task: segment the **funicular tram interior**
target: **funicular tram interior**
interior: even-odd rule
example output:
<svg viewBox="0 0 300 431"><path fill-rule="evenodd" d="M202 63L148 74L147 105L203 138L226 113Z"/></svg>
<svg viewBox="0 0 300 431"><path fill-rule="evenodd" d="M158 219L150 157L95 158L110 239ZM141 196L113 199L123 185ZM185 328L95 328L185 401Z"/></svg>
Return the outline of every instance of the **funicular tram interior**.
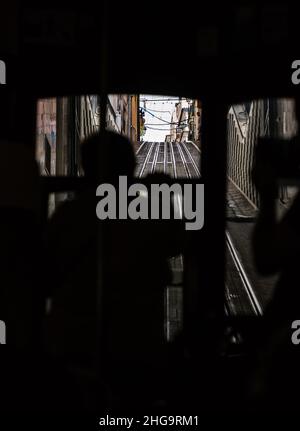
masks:
<svg viewBox="0 0 300 431"><path fill-rule="evenodd" d="M120 15L107 8L93 18L85 6L76 6L74 16L84 15L90 19L89 35L53 46L53 61L36 55L37 44L28 37L23 39L23 54L15 62L27 67L16 88L1 89L1 165L0 174L2 285L0 310L7 329L7 345L2 357L4 395L0 402L5 410L104 411L121 408L198 412L229 411L233 403L236 411L262 411L294 406L293 394L300 383L294 375L299 357L294 345L284 344L293 332L279 332L275 342L260 342L260 335L267 332L264 313L277 280L261 281L252 261L252 235L262 206L251 176L255 155L256 138L265 137L287 140L297 136L297 113L298 87L291 82L291 62L298 56L293 24L277 33L279 16L286 12L291 25L296 20L291 6L269 5L269 9L259 4L250 3L241 7L236 4L222 6L216 17L211 5L203 5L201 17L190 15L189 42L179 39L178 46L169 48L171 54L185 51L186 65L168 65L170 56L156 49L165 32L160 26L155 32L146 32L132 45L133 54L128 61L128 52L113 50L119 36L110 29L120 26L129 13L123 7ZM187 140L175 147L184 162L190 157L189 169L173 175L152 170L153 177L141 174L145 162L172 163L173 142L156 146L147 142L143 148L153 152L142 160L141 140L133 146L136 163L140 159L140 171L128 181L148 185L153 181L171 184L204 184L204 223L202 229L182 231L182 226L172 222L136 223L123 224L116 220L98 222L95 213L97 183L78 166L80 146L78 134L80 103L95 100L100 130L93 156L99 165L97 180L114 182L119 174L126 175L124 146L100 125L106 123L110 94L133 95L201 101L201 127L197 148ZM164 354L156 349L154 333L157 328L156 305L150 291L156 292L165 283L170 285L163 297L164 320L160 328L164 343ZM181 268L180 282L167 282L166 268L159 258L178 242L181 246L167 256L172 271ZM50 101L56 104L48 131L40 138L44 111L38 111ZM298 187L297 178L292 185L282 182L279 188L279 201L284 205L296 192L289 186ZM56 123L57 156L54 170L52 164L51 121ZM52 225L49 221L59 205L65 203L66 213ZM76 197L86 190L90 195L80 208ZM154 9L143 19L146 27L156 18ZM136 40L136 29L127 27L127 40ZM148 62L134 55L140 50L147 54ZM38 172L39 157L43 157L44 173ZM102 175L109 163L111 168L109 178ZM46 240L52 228L57 229L50 239L50 247ZM179 320L171 319L174 306ZM161 17L167 18L169 11L161 11ZM267 33L262 31L265 23L269 25ZM240 39L241 21L245 29ZM50 313L56 303L56 316ZM65 290L57 293L62 284ZM274 369L268 374L270 363Z"/></svg>

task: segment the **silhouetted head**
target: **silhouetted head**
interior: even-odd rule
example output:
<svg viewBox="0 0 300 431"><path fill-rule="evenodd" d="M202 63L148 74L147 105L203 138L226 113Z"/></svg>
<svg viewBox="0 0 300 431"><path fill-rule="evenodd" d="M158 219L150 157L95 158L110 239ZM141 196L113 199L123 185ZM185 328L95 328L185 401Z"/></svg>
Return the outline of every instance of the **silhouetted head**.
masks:
<svg viewBox="0 0 300 431"><path fill-rule="evenodd" d="M108 131L100 131L87 138L81 145L81 156L82 166L86 177L97 180L104 181L115 181L119 175L125 175L129 177L133 177L136 163L133 148L129 140L123 136L114 132Z"/></svg>

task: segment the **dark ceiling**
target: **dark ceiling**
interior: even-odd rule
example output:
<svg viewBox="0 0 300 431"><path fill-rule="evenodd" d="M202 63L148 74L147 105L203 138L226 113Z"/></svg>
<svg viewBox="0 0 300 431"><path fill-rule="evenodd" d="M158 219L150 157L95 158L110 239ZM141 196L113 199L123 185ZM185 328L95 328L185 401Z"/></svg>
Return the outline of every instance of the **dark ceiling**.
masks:
<svg viewBox="0 0 300 431"><path fill-rule="evenodd" d="M49 7L41 6L41 2L17 9L17 15L10 14L11 21L17 16L17 42L11 50L6 47L2 52L10 61L12 79L24 89L28 88L33 94L50 95L75 93L128 92L133 93L180 94L190 96L221 96L232 101L247 97L294 94L299 89L291 83L291 62L300 57L300 47L298 33L298 15L296 7L286 2L270 2L266 5L246 1L242 3L228 2L220 6L217 1L201 2L141 2L124 2L120 5L114 2L99 3L97 7L85 0L82 5L56 5L52 1Z"/></svg>

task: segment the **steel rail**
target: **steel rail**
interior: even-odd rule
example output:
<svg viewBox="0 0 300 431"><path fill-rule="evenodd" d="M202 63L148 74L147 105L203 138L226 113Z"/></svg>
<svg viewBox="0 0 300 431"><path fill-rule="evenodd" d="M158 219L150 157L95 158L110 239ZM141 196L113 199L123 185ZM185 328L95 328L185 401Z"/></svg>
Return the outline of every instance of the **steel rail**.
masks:
<svg viewBox="0 0 300 431"><path fill-rule="evenodd" d="M196 149L200 154L201 152L200 148L193 142L193 141L187 140L186 143L191 143Z"/></svg>
<svg viewBox="0 0 300 431"><path fill-rule="evenodd" d="M184 155L179 143L177 143L177 147L178 151L183 163L183 166L188 177L189 178L191 178L191 173Z"/></svg>
<svg viewBox="0 0 300 431"><path fill-rule="evenodd" d="M263 310L255 293L252 286L250 281L244 269L239 257L236 249L234 246L228 231L225 232L226 238L226 242L232 258L244 287L247 294L252 307L255 314L261 316L263 315Z"/></svg>
<svg viewBox="0 0 300 431"><path fill-rule="evenodd" d="M153 160L152 162L151 171L151 175L154 171L157 163L159 153L160 143L156 143L156 147Z"/></svg>
<svg viewBox="0 0 300 431"><path fill-rule="evenodd" d="M144 142L143 143L138 149L136 152L136 155L140 154L139 153L146 143L149 143L146 141Z"/></svg>
<svg viewBox="0 0 300 431"><path fill-rule="evenodd" d="M170 150L171 158L173 166L174 176L175 180L177 177L177 170L175 158L173 145L170 141L169 145L170 143Z"/></svg>
<svg viewBox="0 0 300 431"><path fill-rule="evenodd" d="M200 171L191 153L187 147L185 143L182 143L182 145L189 157L198 177L202 176L200 175Z"/></svg>
<svg viewBox="0 0 300 431"><path fill-rule="evenodd" d="M149 149L146 157L140 172L139 174L139 178L142 177L143 174L146 166L151 156L153 148L155 144L154 142L153 142L150 147L150 149Z"/></svg>

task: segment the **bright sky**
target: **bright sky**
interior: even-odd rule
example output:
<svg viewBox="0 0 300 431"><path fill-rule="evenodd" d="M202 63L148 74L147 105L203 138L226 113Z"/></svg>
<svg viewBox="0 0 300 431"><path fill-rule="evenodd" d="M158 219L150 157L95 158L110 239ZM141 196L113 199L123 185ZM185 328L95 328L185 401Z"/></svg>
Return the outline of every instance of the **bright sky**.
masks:
<svg viewBox="0 0 300 431"><path fill-rule="evenodd" d="M145 125L147 129L145 134L143 137L143 141L158 142L162 142L165 140L165 136L170 133L170 124L168 124L171 120L171 116L174 109L175 105L180 99L172 96L146 95L140 95L140 106L146 109L145 116Z"/></svg>

